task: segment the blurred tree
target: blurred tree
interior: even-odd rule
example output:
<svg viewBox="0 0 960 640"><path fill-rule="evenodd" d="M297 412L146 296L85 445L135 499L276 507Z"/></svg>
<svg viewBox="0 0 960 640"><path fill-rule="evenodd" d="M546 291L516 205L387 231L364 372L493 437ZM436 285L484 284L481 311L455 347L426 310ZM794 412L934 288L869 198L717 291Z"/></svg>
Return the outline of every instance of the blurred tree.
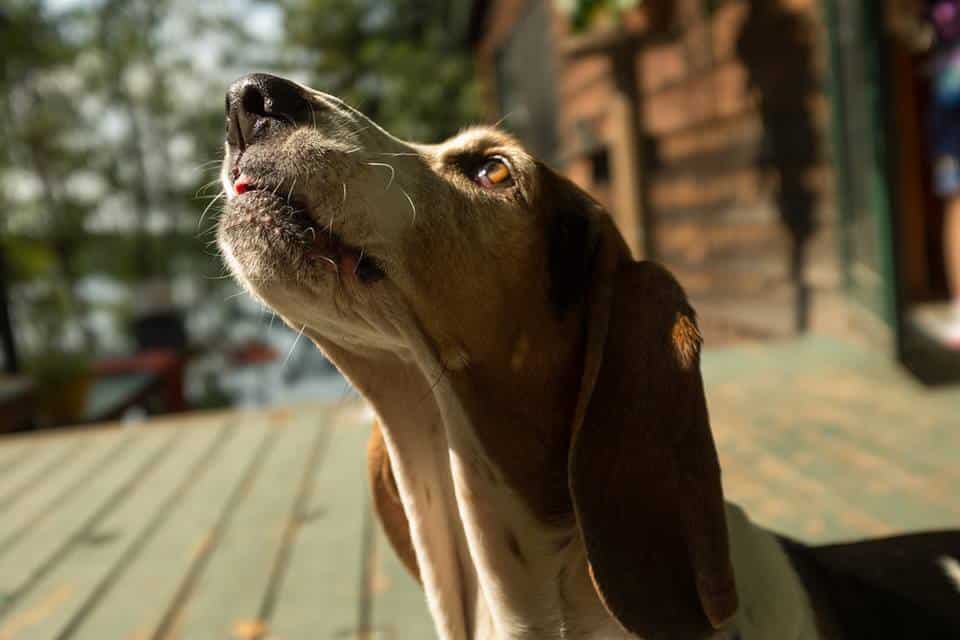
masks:
<svg viewBox="0 0 960 640"><path fill-rule="evenodd" d="M430 141L447 137L479 116L479 103L474 87L471 59L459 24L461 3L442 0L273 0L284 10L288 65L292 67L309 69L311 86L341 97L391 131L406 138Z"/></svg>
<svg viewBox="0 0 960 640"><path fill-rule="evenodd" d="M197 190L209 175L200 166L219 152L223 133L222 94L226 81L222 69L230 59L229 44L249 39L233 6L197 4L187 0L90 0L52 3L41 0L8 0L0 11L0 123L0 217L0 250L6 253L9 279L17 283L11 294L29 311L20 324L34 339L33 350L63 348L63 335L41 330L51 315L63 327L79 328L83 344L93 346L88 323L93 300L83 299L91 274L132 284L151 279L185 276L207 288L220 285L199 275L220 267L203 247L208 239L199 237L197 222L209 201L197 197Z"/></svg>
<svg viewBox="0 0 960 640"><path fill-rule="evenodd" d="M75 289L77 281L74 259L89 207L72 196L66 186L77 172L84 168L83 150L71 136L79 119L75 105L56 76L75 60L76 50L57 23L35 2L14 1L8 5L0 22L0 83L4 88L0 104L0 131L5 142L0 160L0 170L13 171L34 197L14 203L8 202L7 189L2 190L0 229L8 239L12 218L20 216L22 225L42 231L46 237L55 268L50 294L62 303L61 314L77 317L82 336L88 335L83 326L81 304Z"/></svg>
<svg viewBox="0 0 960 640"><path fill-rule="evenodd" d="M110 133L109 152L99 155L97 168L111 194L123 196L128 212L123 222L131 227L133 242L128 245L128 277L135 281L172 275L176 267L169 250L181 246L172 257L189 257L198 247L193 237L200 212L207 202L195 196L203 174L198 164L219 151L223 133L222 93L227 80L218 73L226 55L212 40L254 41L227 7L211 7L183 0L104 0L85 15L88 37L84 49L88 63L83 70L85 83L97 93L103 108L101 125Z"/></svg>

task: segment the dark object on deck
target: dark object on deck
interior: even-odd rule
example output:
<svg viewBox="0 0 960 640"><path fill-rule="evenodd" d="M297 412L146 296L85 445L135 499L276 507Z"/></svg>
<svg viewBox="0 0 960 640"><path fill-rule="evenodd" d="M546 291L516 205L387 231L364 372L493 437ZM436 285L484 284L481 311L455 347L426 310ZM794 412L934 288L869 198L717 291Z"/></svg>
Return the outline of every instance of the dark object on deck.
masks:
<svg viewBox="0 0 960 640"><path fill-rule="evenodd" d="M133 406L142 405L151 413L182 412L187 408L183 392L185 358L182 354L170 349L155 349L141 352L133 356L105 360L98 363L95 369L97 379L92 394L95 400L88 409L87 421L101 421L121 418L125 411Z"/></svg>
<svg viewBox="0 0 960 640"><path fill-rule="evenodd" d="M787 539L780 539L809 591L816 595L814 606L828 611L842 637L848 639L892 640L906 638L922 638L926 640L955 640L960 637L960 590L955 573L960 571L960 530L911 534L859 542L812 547Z"/></svg>
<svg viewBox="0 0 960 640"><path fill-rule="evenodd" d="M142 315L135 319L132 324L132 330L139 350L144 351L159 349L169 349L183 352L188 346L188 338L182 314L176 310L165 310Z"/></svg>
<svg viewBox="0 0 960 640"><path fill-rule="evenodd" d="M175 309L163 309L140 315L132 322L131 330L137 345L137 353L131 356L107 359L97 363L94 371L97 375L85 421L100 421L120 418L132 407L141 406L149 413L179 412L187 408L184 396L184 372L188 354L188 337L182 313Z"/></svg>

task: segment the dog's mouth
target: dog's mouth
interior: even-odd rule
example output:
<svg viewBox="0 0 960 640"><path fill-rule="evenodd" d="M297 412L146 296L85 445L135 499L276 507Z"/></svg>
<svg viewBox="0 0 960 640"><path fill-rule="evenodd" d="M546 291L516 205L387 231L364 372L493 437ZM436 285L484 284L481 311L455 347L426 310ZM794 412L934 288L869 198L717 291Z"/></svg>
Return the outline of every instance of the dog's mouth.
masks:
<svg viewBox="0 0 960 640"><path fill-rule="evenodd" d="M361 283L370 284L385 278L385 272L376 257L369 254L362 248L347 243L327 225L317 223L309 205L296 198L279 194L277 189L273 189L235 171L233 186L236 196L234 200L235 214L241 221L254 226L267 236L267 240L273 242L284 242L299 247L305 260L320 269L335 273L339 277L355 276Z"/></svg>

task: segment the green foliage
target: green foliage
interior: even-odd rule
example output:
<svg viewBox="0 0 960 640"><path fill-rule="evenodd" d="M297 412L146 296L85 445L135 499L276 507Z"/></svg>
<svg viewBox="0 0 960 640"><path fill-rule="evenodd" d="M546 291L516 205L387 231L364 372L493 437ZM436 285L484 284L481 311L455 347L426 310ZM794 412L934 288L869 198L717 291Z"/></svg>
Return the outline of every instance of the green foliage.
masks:
<svg viewBox="0 0 960 640"><path fill-rule="evenodd" d="M8 276L14 282L28 282L35 279L49 277L54 270L56 259L47 243L35 238L25 237L13 237L8 235L0 238L0 252L4 253L6 265L9 271Z"/></svg>
<svg viewBox="0 0 960 640"><path fill-rule="evenodd" d="M91 359L90 354L80 351L49 350L31 357L26 363L26 367L38 388L56 393L58 387L91 372Z"/></svg>
<svg viewBox="0 0 960 640"><path fill-rule="evenodd" d="M644 0L559 0L558 4L561 10L566 13L574 31L582 31L589 28L602 17L615 19L618 12L644 4Z"/></svg>
<svg viewBox="0 0 960 640"><path fill-rule="evenodd" d="M224 53L216 38L253 43L227 8L213 8L183 0L99 0L72 4L72 10L55 12L43 0L13 0L0 7L0 192L0 246L14 283L14 300L28 312L20 320L35 350L62 348L79 331L86 348L93 348L86 325L93 301L83 299L80 284L90 274L131 283L186 274L198 278L219 271L196 222L211 199L197 196L203 184L216 176L216 171L204 172L199 166L219 153L223 134L222 93L228 81L217 66Z"/></svg>
<svg viewBox="0 0 960 640"><path fill-rule="evenodd" d="M407 138L429 141L449 136L479 116L479 106L470 56L463 34L456 24L455 3L439 0L281 0L277 3L284 11L288 62L294 66L305 65L311 74L310 83L317 88L339 96L393 132Z"/></svg>
<svg viewBox="0 0 960 640"><path fill-rule="evenodd" d="M89 0L64 4L37 0L7 0L0 4L0 249L8 266L21 330L35 353L53 353L68 348L94 349L91 312L107 308L118 314L130 313L130 306L84 298L91 275L125 283L189 277L209 291L221 286L219 261L207 246L218 207L214 201L202 230L197 223L219 189L217 160L223 141L223 92L234 77L257 68L279 68L347 100L399 135L420 140L438 140L477 118L479 106L465 37L461 4L437 0L240 0L236 3L197 3L192 0ZM283 17L283 31L274 42L259 39L247 29L264 10Z"/></svg>

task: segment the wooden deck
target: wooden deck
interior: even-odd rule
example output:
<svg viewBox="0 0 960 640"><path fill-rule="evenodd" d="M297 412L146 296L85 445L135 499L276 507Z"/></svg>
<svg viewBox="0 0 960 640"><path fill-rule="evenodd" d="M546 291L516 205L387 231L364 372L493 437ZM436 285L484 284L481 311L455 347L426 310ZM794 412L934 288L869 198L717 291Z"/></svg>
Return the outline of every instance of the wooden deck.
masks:
<svg viewBox="0 0 960 640"><path fill-rule="evenodd" d="M0 438L0 640L182 640L301 640L351 638L414 640L434 638L419 588L394 559L368 509L364 456L370 417L356 400L341 405L196 415L133 426ZM846 539L910 529L960 527L960 388L933 390L922 388L868 350L820 338L785 344L709 351L704 358L705 377L727 494L761 523L809 541Z"/></svg>
<svg viewBox="0 0 960 640"><path fill-rule="evenodd" d="M364 457L370 419L358 403L335 407L304 407L260 413L233 413L200 415L136 427L103 429L0 441L0 640L87 639L196 639L429 638L433 635L419 589L391 555L368 512Z"/></svg>

